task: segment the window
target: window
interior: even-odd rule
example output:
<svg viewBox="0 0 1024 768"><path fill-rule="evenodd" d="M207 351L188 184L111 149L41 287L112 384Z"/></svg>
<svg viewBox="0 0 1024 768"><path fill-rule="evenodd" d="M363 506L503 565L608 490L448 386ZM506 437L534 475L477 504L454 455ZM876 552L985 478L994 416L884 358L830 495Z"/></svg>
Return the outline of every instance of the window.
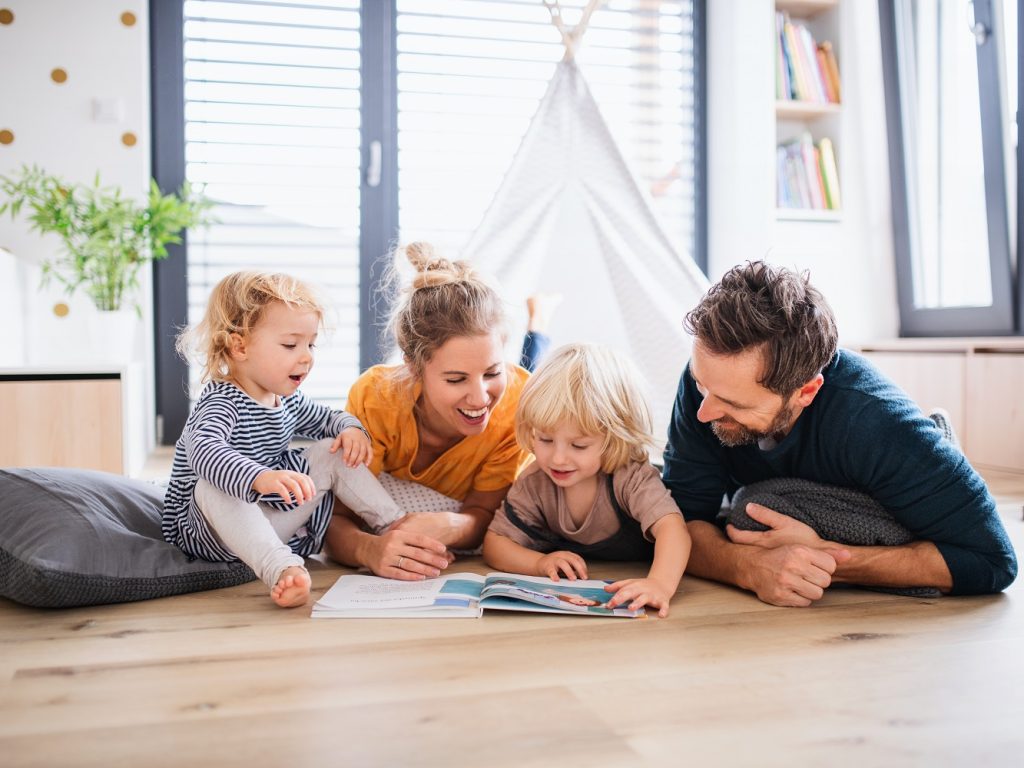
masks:
<svg viewBox="0 0 1024 768"><path fill-rule="evenodd" d="M337 408L341 405L345 385L359 374L360 25L358 0L326 2L218 2L211 0L187 0L184 4L184 72L185 174L189 182L205 185L206 194L216 202L217 223L190 236L188 254L188 323L200 320L211 288L226 274L243 268L293 273L320 287L334 310L317 359L316 372L303 391Z"/></svg>
<svg viewBox="0 0 1024 768"><path fill-rule="evenodd" d="M565 47L548 11L540 1L400 0L397 5L397 40L399 225L403 238L427 239L449 253L457 253L477 225L510 164ZM687 0L626 0L597 9L589 21L577 58L598 103L634 174L653 194L655 206L665 227L682 252L692 253L694 234L694 6ZM566 25L576 25L586 0L561 1Z"/></svg>
<svg viewBox="0 0 1024 768"><path fill-rule="evenodd" d="M203 183L217 205L218 225L189 235L187 261L180 252L156 267L157 399L164 443L174 442L188 413L184 368L171 349L175 329L198 318L212 285L227 272L246 267L291 271L324 287L337 309L336 329L321 353L307 392L336 406L361 368L378 361L380 259L400 236L429 240L455 254L478 223L513 156L564 48L542 0L186 0L175 2L150 1L153 86L154 175L164 188L176 188L184 180ZM593 14L579 57L593 92L636 176L651 190L664 225L681 250L705 263L701 188L703 0L620 0ZM587 0L561 0L567 24L574 25Z"/></svg>
<svg viewBox="0 0 1024 768"><path fill-rule="evenodd" d="M962 2L923 0L880 0L902 334L907 335L968 335L1013 333L1013 281L1016 223L1011 227L1009 211L1015 209L1016 174L1015 153L1016 72L1006 66L1016 60L1016 0L976 0L969 6L975 15L970 19Z"/></svg>

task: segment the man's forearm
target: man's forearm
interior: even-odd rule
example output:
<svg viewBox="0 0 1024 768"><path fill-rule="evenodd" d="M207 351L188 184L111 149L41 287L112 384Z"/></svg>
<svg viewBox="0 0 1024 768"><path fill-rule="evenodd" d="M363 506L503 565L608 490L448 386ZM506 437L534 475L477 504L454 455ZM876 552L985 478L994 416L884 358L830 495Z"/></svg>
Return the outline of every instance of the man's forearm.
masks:
<svg viewBox="0 0 1024 768"><path fill-rule="evenodd" d="M899 587L933 587L945 592L952 590L952 576L944 559L933 543L926 541L917 541L903 546L851 547L839 545L851 553L850 559L840 564L833 576L833 581L870 586Z"/></svg>

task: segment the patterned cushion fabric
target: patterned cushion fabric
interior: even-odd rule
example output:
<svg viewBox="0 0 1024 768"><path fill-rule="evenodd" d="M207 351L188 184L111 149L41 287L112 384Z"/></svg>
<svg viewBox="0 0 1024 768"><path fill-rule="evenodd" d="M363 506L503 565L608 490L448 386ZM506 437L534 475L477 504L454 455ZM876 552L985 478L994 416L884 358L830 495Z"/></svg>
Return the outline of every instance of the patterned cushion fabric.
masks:
<svg viewBox="0 0 1024 768"><path fill-rule="evenodd" d="M0 469L0 596L34 607L69 607L133 601L237 585L256 578L245 564L190 561L178 548L162 540L160 525L164 488L102 472L58 468Z"/></svg>

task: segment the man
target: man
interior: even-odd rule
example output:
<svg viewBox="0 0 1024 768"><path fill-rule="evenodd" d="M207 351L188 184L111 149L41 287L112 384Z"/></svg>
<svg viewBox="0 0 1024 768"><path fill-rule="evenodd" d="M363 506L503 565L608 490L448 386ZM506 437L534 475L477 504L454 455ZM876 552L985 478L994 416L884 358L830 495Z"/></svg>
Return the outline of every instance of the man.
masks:
<svg viewBox="0 0 1024 768"><path fill-rule="evenodd" d="M681 378L666 450L663 479L687 520L693 545L687 573L749 589L767 603L783 606L810 606L834 582L897 588L932 587L949 594L980 594L1003 591L1016 577L1017 561L986 485L954 444L896 387L859 356L837 348L838 333L830 306L804 275L756 262L732 268L686 317L686 328L695 338L692 357ZM746 514L769 529L760 533L716 525L724 493L730 497L739 487L770 478L796 478L862 491L877 501L914 535L914 541L902 546L847 546L821 539L810 526L767 508L750 503Z"/></svg>

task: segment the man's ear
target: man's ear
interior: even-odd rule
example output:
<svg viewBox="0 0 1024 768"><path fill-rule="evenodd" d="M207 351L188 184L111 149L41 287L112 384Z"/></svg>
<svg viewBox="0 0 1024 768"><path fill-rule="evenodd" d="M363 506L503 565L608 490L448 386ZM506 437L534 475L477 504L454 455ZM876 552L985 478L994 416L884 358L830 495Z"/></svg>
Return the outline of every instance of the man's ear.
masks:
<svg viewBox="0 0 1024 768"><path fill-rule="evenodd" d="M231 333L229 337L228 348L228 353L233 360L242 361L246 359L247 355L247 347L245 338L241 334L235 333Z"/></svg>
<svg viewBox="0 0 1024 768"><path fill-rule="evenodd" d="M824 376L820 373L798 389L795 403L804 408L810 405L824 383Z"/></svg>

